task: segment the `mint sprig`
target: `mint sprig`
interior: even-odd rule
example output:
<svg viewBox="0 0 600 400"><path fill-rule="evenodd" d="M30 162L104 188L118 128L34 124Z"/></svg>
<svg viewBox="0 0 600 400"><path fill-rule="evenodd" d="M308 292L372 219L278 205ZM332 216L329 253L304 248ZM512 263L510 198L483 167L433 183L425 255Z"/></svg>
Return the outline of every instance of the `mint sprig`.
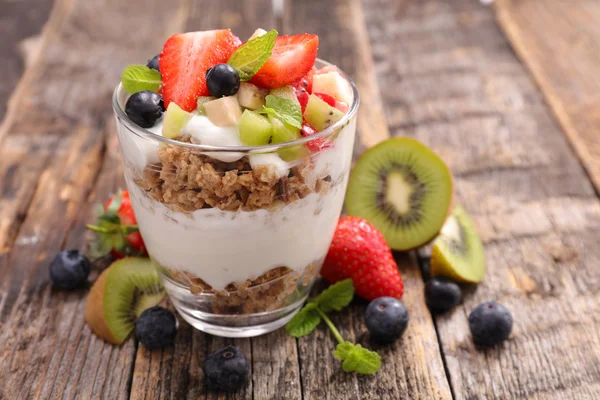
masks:
<svg viewBox="0 0 600 400"><path fill-rule="evenodd" d="M272 30L251 40L237 48L226 62L237 70L241 81L248 81L255 75L271 56L275 44L275 40L278 34L277 30Z"/></svg>
<svg viewBox="0 0 600 400"><path fill-rule="evenodd" d="M338 342L334 355L342 361L342 369L346 372L355 372L361 374L375 374L381 367L381 358L377 353L364 348L360 345L345 341L333 323L325 313L333 311L339 311L350 304L354 294L354 287L351 278L339 282L331 286L314 299L306 304L304 308L289 321L285 328L288 333L295 337L302 337L309 334L323 321L325 322Z"/></svg>
<svg viewBox="0 0 600 400"><path fill-rule="evenodd" d="M299 103L287 98L279 97L271 95L267 95L265 99L265 106L259 112L276 117L288 124L299 129L302 127L302 112Z"/></svg>
<svg viewBox="0 0 600 400"><path fill-rule="evenodd" d="M162 78L160 72L143 65L130 65L122 72L121 80L123 87L128 93L133 94L140 91L147 90L155 92L159 90Z"/></svg>

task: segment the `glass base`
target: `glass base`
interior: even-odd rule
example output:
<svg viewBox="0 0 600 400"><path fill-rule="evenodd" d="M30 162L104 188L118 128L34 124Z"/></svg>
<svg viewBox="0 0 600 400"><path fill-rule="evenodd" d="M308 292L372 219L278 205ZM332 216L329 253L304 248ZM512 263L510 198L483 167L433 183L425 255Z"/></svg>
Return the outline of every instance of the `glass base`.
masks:
<svg viewBox="0 0 600 400"><path fill-rule="evenodd" d="M163 282L172 303L184 320L198 330L217 336L232 338L253 337L268 333L283 327L301 308L308 296L295 297L293 302L283 307L270 311L256 313L230 314L218 314L207 312L203 304L210 301L215 295L192 294L186 287L180 285L168 278L163 276ZM308 289L303 292L308 293Z"/></svg>

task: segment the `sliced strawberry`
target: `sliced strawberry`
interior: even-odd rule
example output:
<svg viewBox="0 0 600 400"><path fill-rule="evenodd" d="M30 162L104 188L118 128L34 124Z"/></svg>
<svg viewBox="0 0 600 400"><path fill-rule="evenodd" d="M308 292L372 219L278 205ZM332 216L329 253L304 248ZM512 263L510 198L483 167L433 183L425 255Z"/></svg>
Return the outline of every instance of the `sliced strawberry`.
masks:
<svg viewBox="0 0 600 400"><path fill-rule="evenodd" d="M236 39L230 30L212 30L214 31L193 32L173 35L165 43L163 50L160 55L159 66L162 77L162 91L165 108L173 102L186 111L190 112L196 109L198 96L208 96L209 92L206 85L206 71L217 64L226 62L237 46Z"/></svg>
<svg viewBox="0 0 600 400"><path fill-rule="evenodd" d="M309 73L315 62L318 49L319 36L312 34L301 34L292 36L277 36L271 57L251 80L255 85L266 88L277 88L292 84L299 80Z"/></svg>
<svg viewBox="0 0 600 400"><path fill-rule="evenodd" d="M318 138L307 143L307 147L312 153L318 152L326 148L330 147L330 144L326 142L325 138ZM302 123L301 134L304 138L305 137L311 136L317 133L316 129L315 129L305 121Z"/></svg>
<svg viewBox="0 0 600 400"><path fill-rule="evenodd" d="M303 114L306 108L306 107L309 100L309 94L306 90L302 88L298 89L299 88L294 88L296 96L301 106L301 110Z"/></svg>
<svg viewBox="0 0 600 400"><path fill-rule="evenodd" d="M297 90L302 89L306 90L309 94L312 93L313 79L313 75L315 74L316 68L313 66L309 72L303 77L291 85Z"/></svg>
<svg viewBox="0 0 600 400"><path fill-rule="evenodd" d="M331 106L334 107L336 106L336 99L332 96L328 94L324 93L314 93L314 95L318 97L324 101Z"/></svg>

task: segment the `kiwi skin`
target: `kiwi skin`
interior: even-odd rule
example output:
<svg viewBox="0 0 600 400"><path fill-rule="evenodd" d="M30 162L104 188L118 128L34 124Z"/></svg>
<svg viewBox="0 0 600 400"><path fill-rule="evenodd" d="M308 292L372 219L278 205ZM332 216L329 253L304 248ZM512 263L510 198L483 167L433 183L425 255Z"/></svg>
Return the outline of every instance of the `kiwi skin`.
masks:
<svg viewBox="0 0 600 400"><path fill-rule="evenodd" d="M400 251L410 251L421 247L434 241L439 234L445 222L452 213L454 201L454 188L455 184L454 179L448 168L438 156L434 152L421 142L415 139L406 137L396 137L384 141L366 150L356 163L354 169L351 174L345 202L345 207L348 214L368 219L353 207L351 190L363 190L358 182L353 183L354 180L358 181L358 178L353 179L357 168L362 162L367 163L367 159L381 151L381 147L388 146L400 146L405 145L407 146L418 147L420 151L429 156L432 156L440 162L445 170L444 175L448 182L449 188L449 199L445 214L444 222L440 224L438 229L432 232L430 236L417 243L412 246L408 246L404 244L393 243L387 238L388 243L392 249ZM377 226L373 221L368 221L370 222Z"/></svg>

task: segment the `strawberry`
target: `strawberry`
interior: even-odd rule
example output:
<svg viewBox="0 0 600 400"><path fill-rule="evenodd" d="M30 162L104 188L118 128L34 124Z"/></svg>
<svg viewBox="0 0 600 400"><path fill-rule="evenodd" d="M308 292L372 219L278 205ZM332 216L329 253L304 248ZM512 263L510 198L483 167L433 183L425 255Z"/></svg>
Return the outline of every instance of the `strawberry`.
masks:
<svg viewBox="0 0 600 400"><path fill-rule="evenodd" d="M345 113L348 111L348 107L345 102L341 102L337 100L332 96L328 94L324 93L314 93L314 95L318 97L324 101L329 105L336 108Z"/></svg>
<svg viewBox="0 0 600 400"><path fill-rule="evenodd" d="M292 85L296 90L301 89L303 89L310 94L311 92L312 94L313 76L316 72L316 68L313 66L309 72L303 77L297 81L293 83L292 84Z"/></svg>
<svg viewBox="0 0 600 400"><path fill-rule="evenodd" d="M239 44L239 40L234 36L230 30L214 30L212 31L192 32L181 34L176 34L170 37L165 43L159 59L159 66L162 77L162 91L165 108L173 101L184 110L190 112L197 108L197 97L210 95L206 82L206 71L217 64L226 62Z"/></svg>
<svg viewBox="0 0 600 400"><path fill-rule="evenodd" d="M305 110L310 96L306 89L302 88L294 88L295 93L298 100L300 104L302 113L304 113Z"/></svg>
<svg viewBox="0 0 600 400"><path fill-rule="evenodd" d="M122 258L126 256L148 256L143 239L138 229L137 221L132 208L128 191L120 191L109 199L104 206L98 205L96 225L90 225L86 226L97 234L94 241L91 245L91 255L95 258L100 258L105 256L109 253L115 258Z"/></svg>
<svg viewBox="0 0 600 400"><path fill-rule="evenodd" d="M379 230L365 220L357 217L348 216L339 220L331 245L320 273L330 284L349 278L353 279L356 293L365 299L370 301L378 297L387 296L402 299L404 288L403 282L390 248Z"/></svg>
<svg viewBox="0 0 600 400"><path fill-rule="evenodd" d="M272 51L272 55L256 74L252 77L251 82L260 87L269 88L277 88L292 84L299 80L309 73L315 62L318 49L319 36L312 34L300 34L291 36L278 36L275 41L275 46Z"/></svg>
<svg viewBox="0 0 600 400"><path fill-rule="evenodd" d="M310 151L314 153L326 148L331 145L326 142L324 138L319 138L314 140L307 143L307 147ZM304 121L303 122L301 130L301 135L304 137L311 136L317 133L316 129L314 129L308 122Z"/></svg>

